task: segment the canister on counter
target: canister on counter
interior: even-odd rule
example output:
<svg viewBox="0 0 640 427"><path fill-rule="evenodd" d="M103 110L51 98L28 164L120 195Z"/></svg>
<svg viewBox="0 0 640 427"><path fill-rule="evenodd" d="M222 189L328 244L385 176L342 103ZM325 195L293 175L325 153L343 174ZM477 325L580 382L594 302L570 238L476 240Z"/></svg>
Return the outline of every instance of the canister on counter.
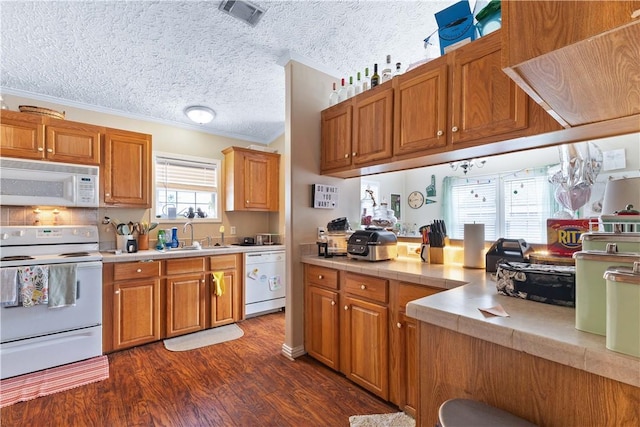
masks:
<svg viewBox="0 0 640 427"><path fill-rule="evenodd" d="M600 335L606 335L606 315L607 301L606 282L603 275L612 266L623 266L629 268L633 266L635 262L640 261L640 253L621 253L601 251L580 251L573 255L576 262L576 316L575 327L580 330Z"/></svg>
<svg viewBox="0 0 640 427"><path fill-rule="evenodd" d="M606 347L611 350L640 358L640 261L634 263L633 267L613 267L605 272L607 303L606 330Z"/></svg>
<svg viewBox="0 0 640 427"><path fill-rule="evenodd" d="M593 250L606 250L607 244L610 243L616 243L618 252L636 252L640 253L640 232L636 233L624 233L602 232L588 232L581 235L582 243L582 250L586 251Z"/></svg>

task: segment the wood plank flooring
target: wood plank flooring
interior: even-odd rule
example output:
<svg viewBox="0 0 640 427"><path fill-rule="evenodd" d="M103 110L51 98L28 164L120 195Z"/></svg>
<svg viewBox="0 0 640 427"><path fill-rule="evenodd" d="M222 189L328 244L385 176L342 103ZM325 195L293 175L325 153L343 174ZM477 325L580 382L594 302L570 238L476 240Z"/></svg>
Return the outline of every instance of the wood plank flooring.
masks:
<svg viewBox="0 0 640 427"><path fill-rule="evenodd" d="M110 376L108 380L9 406L0 410L0 423L1 427L16 426L285 426L349 426L348 417L354 415L397 412L398 408L376 397L308 356L291 361L281 354L281 346L284 340L284 313L275 313L246 320L238 324L246 333L241 339L185 352L170 352L159 342L110 354Z"/></svg>

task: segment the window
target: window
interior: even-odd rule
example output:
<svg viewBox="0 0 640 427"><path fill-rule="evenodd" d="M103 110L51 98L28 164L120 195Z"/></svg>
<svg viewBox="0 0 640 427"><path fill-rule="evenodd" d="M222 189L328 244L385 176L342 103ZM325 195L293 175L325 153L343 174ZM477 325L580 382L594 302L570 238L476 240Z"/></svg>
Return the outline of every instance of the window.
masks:
<svg viewBox="0 0 640 427"><path fill-rule="evenodd" d="M213 221L221 221L218 183L219 182L220 160L180 156L172 154L155 153L155 217L160 219L191 218Z"/></svg>
<svg viewBox="0 0 640 427"><path fill-rule="evenodd" d="M546 219L552 217L558 206L554 199L553 185L548 182L547 168L540 168L505 174L472 178L445 177L443 185L445 218L449 238L464 239L464 223L485 223L485 240L494 241L501 237L512 239L523 239L529 243L546 243Z"/></svg>

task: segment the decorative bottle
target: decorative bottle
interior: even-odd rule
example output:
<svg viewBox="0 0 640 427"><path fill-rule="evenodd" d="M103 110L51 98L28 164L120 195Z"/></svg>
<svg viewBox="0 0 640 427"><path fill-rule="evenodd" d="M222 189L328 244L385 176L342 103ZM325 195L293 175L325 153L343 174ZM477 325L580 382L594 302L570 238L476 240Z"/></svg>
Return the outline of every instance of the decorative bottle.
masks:
<svg viewBox="0 0 640 427"><path fill-rule="evenodd" d="M170 230L172 231L171 238L171 248L178 248L179 246L179 241L177 235L178 230L177 227L174 227Z"/></svg>
<svg viewBox="0 0 640 427"><path fill-rule="evenodd" d="M365 69L364 79L362 85L362 90L363 92L369 89L370 89L370 82L369 73L369 69L367 66Z"/></svg>
<svg viewBox="0 0 640 427"><path fill-rule="evenodd" d="M357 72L357 78L355 86L355 93L356 95L361 93L362 91L362 86L361 73L359 72Z"/></svg>
<svg viewBox="0 0 640 427"><path fill-rule="evenodd" d="M380 82L383 83L392 79L392 70L391 59L391 55L387 55L385 68L382 70L381 75Z"/></svg>
<svg viewBox="0 0 640 427"><path fill-rule="evenodd" d="M156 249L159 250L164 250L165 248L166 239L165 230L162 229L157 231L157 238Z"/></svg>

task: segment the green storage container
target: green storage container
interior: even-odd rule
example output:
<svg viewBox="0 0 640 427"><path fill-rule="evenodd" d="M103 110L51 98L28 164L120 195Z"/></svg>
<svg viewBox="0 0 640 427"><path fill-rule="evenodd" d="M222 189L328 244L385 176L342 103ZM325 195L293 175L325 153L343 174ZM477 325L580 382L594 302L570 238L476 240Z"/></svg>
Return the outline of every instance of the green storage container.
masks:
<svg viewBox="0 0 640 427"><path fill-rule="evenodd" d="M606 330L606 347L611 350L640 358L640 262L635 262L633 268L626 268L622 267L609 270L605 272L607 303Z"/></svg>
<svg viewBox="0 0 640 427"><path fill-rule="evenodd" d="M606 335L606 313L607 301L606 282L603 275L611 266L633 267L634 262L640 262L640 253L611 253L604 251L580 251L573 254L576 264L576 316L575 327L580 330L600 335Z"/></svg>
<svg viewBox="0 0 640 427"><path fill-rule="evenodd" d="M596 250L605 251L608 243L616 243L618 252L635 252L640 253L640 233L619 233L597 232L589 232L581 234L582 244L582 250L585 251Z"/></svg>

